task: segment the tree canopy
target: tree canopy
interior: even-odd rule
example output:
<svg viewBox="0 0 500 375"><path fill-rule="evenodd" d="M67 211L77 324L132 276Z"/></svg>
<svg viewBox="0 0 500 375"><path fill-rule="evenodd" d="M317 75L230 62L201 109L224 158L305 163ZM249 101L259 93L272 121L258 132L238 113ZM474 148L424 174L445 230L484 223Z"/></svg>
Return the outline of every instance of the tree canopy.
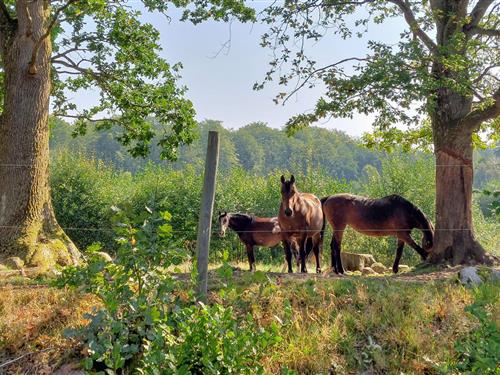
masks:
<svg viewBox="0 0 500 375"><path fill-rule="evenodd" d="M275 58L270 62L270 69L263 82L255 85L258 90L267 82L276 78L286 89L277 95L276 102L285 102L300 89L322 82L326 87L325 94L318 100L313 112L292 117L287 124L288 131L293 132L325 117L350 117L355 113L375 115L373 136L366 139L372 144L381 142L396 143L402 140L429 143L433 140L429 122L424 121L437 109L438 90L453 92L473 101L473 110L464 114L463 124L470 123L473 130L478 130L476 119L485 120L481 129L497 140L499 135L499 121L500 91L498 83L499 39L499 3L490 7L492 0L450 2L397 0L391 1L370 0L366 1L309 0L305 1L289 1L273 4L265 10L264 21L272 26L262 39L262 45L273 50ZM368 54L340 59L321 66L311 57L312 43L334 34L342 39L367 38ZM407 25L396 44L371 39L368 25L383 23L394 17L403 17ZM442 74L436 73L436 62L448 73ZM401 131L395 124L408 125L408 131ZM446 23L454 25L450 29Z"/></svg>
<svg viewBox="0 0 500 375"><path fill-rule="evenodd" d="M243 0L178 0L170 1L148 0L133 2L126 0L56 0L44 2L50 7L50 16L47 20L46 34L35 40L29 68L31 74L36 74L38 48L45 38L51 38L53 47L51 58L52 74L52 113L60 117L75 120L75 131L83 135L89 125L95 125L97 129L108 129L114 126L121 130L117 138L134 155L144 155L148 153L155 130L147 119L152 116L162 125L161 133L157 140L162 149L161 157L173 159L180 144L189 143L193 140L193 131L195 126L193 105L184 95L186 89L177 83L182 64L169 64L160 54L159 32L152 25L140 21L141 12L137 3L147 12L162 12L167 18L170 8L182 8L181 20L196 24L208 19L226 21L235 18L241 21L248 21L254 19L254 11L244 5ZM22 1L4 0L0 2L0 24L2 28L0 44L4 49L8 44L9 30L25 15L30 18L28 7ZM98 96L97 104L85 109L79 108L71 100L71 93L87 89ZM3 67L0 59L0 83L3 83ZM5 93L0 89L0 100Z"/></svg>

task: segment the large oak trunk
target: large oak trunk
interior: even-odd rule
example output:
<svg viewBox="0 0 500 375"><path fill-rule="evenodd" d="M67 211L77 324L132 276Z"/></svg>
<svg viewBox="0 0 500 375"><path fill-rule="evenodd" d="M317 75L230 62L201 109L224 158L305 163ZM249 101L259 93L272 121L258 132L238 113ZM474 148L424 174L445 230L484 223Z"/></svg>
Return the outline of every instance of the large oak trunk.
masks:
<svg viewBox="0 0 500 375"><path fill-rule="evenodd" d="M41 44L36 57L36 70L29 68L30 62L35 43L43 36L49 14L44 1L18 1L21 10L18 14L18 25L4 45L2 53L5 75L5 89L4 110L0 121L0 261L10 256L19 256L29 265L47 268L57 264L67 265L77 263L79 256L78 250L56 222L51 203L49 184L49 134L48 121L50 88L50 61L51 47L50 38L45 38Z"/></svg>
<svg viewBox="0 0 500 375"><path fill-rule="evenodd" d="M453 124L434 124L434 138L436 150L436 230L433 250L429 262L436 263L445 261L454 264L461 264L477 262L483 263L489 260L486 256L484 250L474 236L472 217L472 196L473 174L472 155L473 157L472 133L466 131L458 125Z"/></svg>

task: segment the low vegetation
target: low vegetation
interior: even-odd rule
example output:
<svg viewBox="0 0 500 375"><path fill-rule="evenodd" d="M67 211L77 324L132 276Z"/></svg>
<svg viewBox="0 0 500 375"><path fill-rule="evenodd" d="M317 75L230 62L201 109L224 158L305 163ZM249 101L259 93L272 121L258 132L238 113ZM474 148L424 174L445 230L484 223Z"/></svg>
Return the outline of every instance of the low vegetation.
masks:
<svg viewBox="0 0 500 375"><path fill-rule="evenodd" d="M422 283L380 277L335 279L324 278L296 279L268 277L262 272L233 277L229 268L221 267L216 274L219 280L212 288L208 305L185 307L172 315L167 326L158 316L150 322L150 326L160 330L167 336L176 321L176 337L171 339L168 359L159 355L158 350L146 337L141 350L142 354L134 364L148 374L154 361L164 361L165 366L174 359L186 364L185 370L192 366L208 366L222 355L228 360L223 366L255 366L265 373L282 374L355 374L363 372L377 374L495 374L499 347L500 285L490 281L473 290L462 287L453 279ZM37 369L53 369L66 362L90 367L95 354L88 345L62 334L63 329L78 327L90 321L82 319L82 313L103 305L97 297L67 288L59 290L49 287L31 288L25 285L20 288L10 286L0 288L0 343L1 363L27 353L35 353L6 367L12 373L35 373ZM137 322L127 327L114 326L118 333L125 329L128 334L142 325ZM128 354L119 352L114 359L127 362ZM95 322L85 328L84 333L98 328ZM106 333L107 320L100 323L100 330ZM221 351L209 350L200 358L201 349L216 348ZM250 358L261 358L253 363ZM112 345L108 354L113 355Z"/></svg>

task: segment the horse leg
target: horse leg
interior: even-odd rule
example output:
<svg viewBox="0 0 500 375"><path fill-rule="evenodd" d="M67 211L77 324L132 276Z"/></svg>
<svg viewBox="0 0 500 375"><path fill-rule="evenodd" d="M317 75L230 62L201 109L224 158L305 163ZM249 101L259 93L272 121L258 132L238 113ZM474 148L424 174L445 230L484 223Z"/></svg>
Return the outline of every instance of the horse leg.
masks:
<svg viewBox="0 0 500 375"><path fill-rule="evenodd" d="M337 261L336 256L337 258L336 248L337 244L336 246L335 238L333 236L330 244L331 254L331 266L335 273L338 273L337 266Z"/></svg>
<svg viewBox="0 0 500 375"><path fill-rule="evenodd" d="M250 271L255 271L256 269L255 264L254 249L253 245L249 244L245 244L247 253L248 260L250 268Z"/></svg>
<svg viewBox="0 0 500 375"><path fill-rule="evenodd" d="M341 255L341 244L345 227L346 226L337 226L334 231L332 239L331 249L332 251L332 263L336 263L334 267L336 273L343 274L344 270L342 266Z"/></svg>
<svg viewBox="0 0 500 375"><path fill-rule="evenodd" d="M321 273L320 260L320 245L321 239L316 239L314 242L313 247L313 251L315 256L316 262L316 273Z"/></svg>
<svg viewBox="0 0 500 375"><path fill-rule="evenodd" d="M300 253L301 271L303 273L307 273L306 262L306 255L307 237L300 239L299 245L300 243Z"/></svg>
<svg viewBox="0 0 500 375"><path fill-rule="evenodd" d="M400 260L402 256L404 245L405 244L403 240L399 239L398 238L397 247L396 256L392 269L394 273L398 273L398 269Z"/></svg>
<svg viewBox="0 0 500 375"><path fill-rule="evenodd" d="M428 253L419 246L412 238L409 231L404 233L403 232L400 239L402 240L416 251L421 257L424 262L427 259Z"/></svg>
<svg viewBox="0 0 500 375"><path fill-rule="evenodd" d="M283 245L285 252L285 257L287 262L288 268L288 273L293 273L292 264L292 251L290 245L290 244L287 240L283 240Z"/></svg>

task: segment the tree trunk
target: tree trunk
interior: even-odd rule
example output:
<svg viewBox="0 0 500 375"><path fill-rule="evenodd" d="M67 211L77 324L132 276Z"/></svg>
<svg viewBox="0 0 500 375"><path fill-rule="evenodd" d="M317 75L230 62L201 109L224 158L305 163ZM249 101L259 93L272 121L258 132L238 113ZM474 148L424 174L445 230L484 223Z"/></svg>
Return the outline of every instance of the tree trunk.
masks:
<svg viewBox="0 0 500 375"><path fill-rule="evenodd" d="M5 40L2 52L5 77L5 94L3 110L0 123L0 261L10 256L20 256L28 265L48 268L56 264L66 265L78 263L79 252L58 224L55 218L51 202L49 184L49 134L48 121L50 90L51 90L50 65L51 46L50 37L44 39L39 45L35 66L30 68L30 62L36 42L44 35L50 13L46 1L29 1L25 0L16 2L17 8L18 22L9 39Z"/></svg>
<svg viewBox="0 0 500 375"><path fill-rule="evenodd" d="M432 263L449 262L454 265L477 262L482 263L490 261L484 250L474 236L472 217L472 198L473 170L472 157L473 153L472 138L472 132L462 127L457 122L441 124L435 122L433 123L436 160L436 220L434 246L429 261Z"/></svg>

